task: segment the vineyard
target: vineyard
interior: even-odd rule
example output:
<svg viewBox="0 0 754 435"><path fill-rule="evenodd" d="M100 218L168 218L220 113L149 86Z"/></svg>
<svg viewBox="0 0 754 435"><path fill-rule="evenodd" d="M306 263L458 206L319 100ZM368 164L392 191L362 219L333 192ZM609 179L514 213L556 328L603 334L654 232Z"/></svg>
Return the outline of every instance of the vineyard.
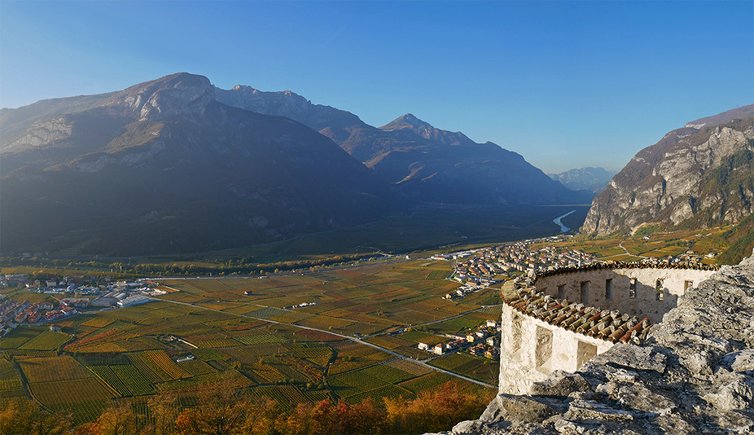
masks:
<svg viewBox="0 0 754 435"><path fill-rule="evenodd" d="M19 327L0 340L0 401L15 397L31 397L47 409L72 413L76 422L90 421L112 402L134 398L133 406L143 406L154 394L176 393L180 399L175 406L195 406L201 386L221 384L227 388L245 391L253 397L274 399L285 409L294 409L298 403L332 398L354 403L367 398L412 397L424 390L435 388L453 377L332 334L327 331L354 336L370 333L369 342L408 356L425 356L416 350L417 341L439 342L445 338L437 334L491 316L486 312L468 314L431 330L413 329L397 336L385 333L415 322L438 320L478 308L474 305L443 300L439 297L457 285L444 279L449 271L447 263L408 262L404 264L367 265L359 268L255 279L183 280L167 283L174 291L162 297L172 301L193 302L196 306L180 305L167 301L70 317L56 324L63 330L55 333L47 327ZM437 364L484 379L484 367L439 358ZM459 380L462 387L479 392L482 387ZM316 304L294 309L286 308L305 302ZM297 326L315 327L322 331L303 329ZM251 289L252 297L242 294Z"/></svg>

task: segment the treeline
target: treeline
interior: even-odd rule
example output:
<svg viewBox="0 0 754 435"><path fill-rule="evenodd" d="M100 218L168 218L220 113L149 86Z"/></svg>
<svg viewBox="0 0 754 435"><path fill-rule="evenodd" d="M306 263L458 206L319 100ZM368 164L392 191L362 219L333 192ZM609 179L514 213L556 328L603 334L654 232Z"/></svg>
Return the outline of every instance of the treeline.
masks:
<svg viewBox="0 0 754 435"><path fill-rule="evenodd" d="M44 269L62 269L72 271L78 271L84 274L97 272L95 275L110 274L114 277L184 276L208 275L221 276L237 274L244 275L260 275L285 271L300 270L339 265L356 261L381 257L375 254L357 254L352 255L338 255L321 258L262 263L255 262L250 258L239 257L221 261L205 260L153 263L112 262L91 260L73 260L30 257L6 257L0 258L0 267L17 267L21 266L39 268L40 272L30 273L34 279L41 279L49 275Z"/></svg>
<svg viewBox="0 0 754 435"><path fill-rule="evenodd" d="M121 400L106 408L95 421L75 427L69 415L45 413L35 402L12 402L0 411L0 434L55 434L74 433L84 435L147 434L250 434L281 435L348 434L405 434L435 432L451 429L454 424L464 420L476 418L481 414L490 399L487 395L462 391L456 383L448 382L437 389L419 393L416 398L384 398L378 402L368 398L356 404L324 400L314 404L303 403L288 411L271 399L259 399L220 385L204 386L196 394L196 406L183 408L175 394L165 393L149 398L145 409L127 400Z"/></svg>

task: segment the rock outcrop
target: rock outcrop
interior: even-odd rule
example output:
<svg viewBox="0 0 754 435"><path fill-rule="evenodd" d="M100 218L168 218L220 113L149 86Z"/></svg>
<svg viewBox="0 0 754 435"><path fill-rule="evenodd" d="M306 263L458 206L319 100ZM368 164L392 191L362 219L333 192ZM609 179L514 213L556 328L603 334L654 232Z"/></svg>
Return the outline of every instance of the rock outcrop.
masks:
<svg viewBox="0 0 754 435"><path fill-rule="evenodd" d="M752 433L754 425L754 256L735 266L726 266L696 288L689 290L676 308L667 313L662 323L654 326L644 346L618 344L588 363L578 372L571 374L556 372L546 381L534 384L530 396L498 395L479 419L460 423L453 428L453 434L542 433L698 433Z"/></svg>
<svg viewBox="0 0 754 435"><path fill-rule="evenodd" d="M686 127L672 131L656 144L641 151L612 179L607 187L595 198L581 231L586 234L601 235L635 230L644 224L656 224L664 228L684 226L703 227L737 223L753 212L754 194L754 106L748 106L689 123Z"/></svg>

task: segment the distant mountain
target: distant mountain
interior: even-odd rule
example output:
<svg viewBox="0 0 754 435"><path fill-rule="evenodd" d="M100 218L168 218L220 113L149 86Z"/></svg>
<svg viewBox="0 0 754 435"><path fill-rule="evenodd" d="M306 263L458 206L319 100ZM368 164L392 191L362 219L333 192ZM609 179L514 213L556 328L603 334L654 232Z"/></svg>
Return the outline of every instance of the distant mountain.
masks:
<svg viewBox="0 0 754 435"><path fill-rule="evenodd" d="M737 223L752 214L754 199L754 104L688 123L686 127L671 131L656 144L642 150L612 179L607 188L595 198L582 229L583 233L600 235L633 230L644 224L655 224L665 228L678 227L701 227Z"/></svg>
<svg viewBox="0 0 754 435"><path fill-rule="evenodd" d="M215 99L215 89L206 77L180 73L108 94L41 101L23 108L0 111L0 245L3 253L26 251L133 254L186 252L241 246L289 237L295 234L363 222L395 209L396 198L379 178L326 137L291 119L261 114L223 104Z"/></svg>
<svg viewBox="0 0 754 435"><path fill-rule="evenodd" d="M600 167L583 167L585 168L572 169L556 174L549 174L550 177L559 182L569 189L576 191L585 190L595 193L599 193L616 173Z"/></svg>
<svg viewBox="0 0 754 435"><path fill-rule="evenodd" d="M421 202L492 205L499 204L540 204L588 202L591 196L584 193L570 191L527 162L521 155L504 149L493 143L476 143L462 133L438 129L408 113L379 128L366 124L352 113L327 106L315 104L292 92L263 92L248 86L239 85L229 90L216 90L217 99L226 104L265 114L283 116L296 120L329 137L355 158L373 170L376 175L392 185L404 196L415 202Z"/></svg>

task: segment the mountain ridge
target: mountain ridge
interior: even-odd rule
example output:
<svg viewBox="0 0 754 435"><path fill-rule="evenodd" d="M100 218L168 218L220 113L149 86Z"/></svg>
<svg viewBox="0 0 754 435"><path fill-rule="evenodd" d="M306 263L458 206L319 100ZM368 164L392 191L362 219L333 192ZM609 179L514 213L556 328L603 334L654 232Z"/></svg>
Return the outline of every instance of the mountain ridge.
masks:
<svg viewBox="0 0 754 435"><path fill-rule="evenodd" d="M414 200L439 203L513 204L520 203L534 204L588 202L591 196L569 190L526 161L521 155L507 150L491 142L476 143L460 132L452 132L436 128L409 112L378 128L367 124L354 114L328 106L318 105L293 92L266 92L238 85L231 90L218 92L218 99L226 103L262 113L286 116L303 123L329 137L348 153L374 171L379 177L395 186L401 194Z"/></svg>
<svg viewBox="0 0 754 435"><path fill-rule="evenodd" d="M155 253L206 250L276 240L300 233L367 221L395 209L397 202L393 194L372 173L328 139L292 119L261 114L222 104L214 99L214 89L207 78L184 73L171 75L88 100L84 106L75 106L41 118L32 113L23 120L15 116L12 128L25 123L26 131L12 139L2 135L0 157L2 161L0 207L3 230L0 236L3 252L34 251L68 251L86 254L105 253ZM9 126L0 122L0 131Z"/></svg>
<svg viewBox="0 0 754 435"><path fill-rule="evenodd" d="M702 119L712 120L680 128L667 133L659 142L638 152L594 200L581 231L586 234L603 235L624 231L633 231L646 223L668 228L688 226L705 227L737 223L752 213L754 198L754 104ZM735 118L743 113L744 118Z"/></svg>

